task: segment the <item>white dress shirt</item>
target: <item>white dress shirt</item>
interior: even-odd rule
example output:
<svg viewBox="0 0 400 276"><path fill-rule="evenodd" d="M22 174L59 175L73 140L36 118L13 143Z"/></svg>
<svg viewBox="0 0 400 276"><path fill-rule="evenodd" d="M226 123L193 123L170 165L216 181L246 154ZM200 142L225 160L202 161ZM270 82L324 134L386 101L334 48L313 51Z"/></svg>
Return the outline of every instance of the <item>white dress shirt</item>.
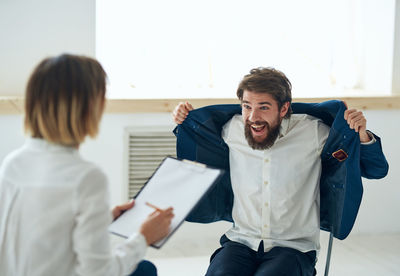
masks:
<svg viewBox="0 0 400 276"><path fill-rule="evenodd" d="M0 169L0 276L18 276L27 275L32 276L111 275L125 275L131 273L144 256L147 246L145 239L142 234L135 234L121 244L112 252L110 245L110 239L107 229L112 219L109 203L108 181L103 172L95 165L82 159L77 149L51 144L41 139L29 138L23 147L7 156Z"/></svg>
<svg viewBox="0 0 400 276"><path fill-rule="evenodd" d="M263 240L265 253L276 246L293 248L303 252L319 249L320 216L319 211L319 182L321 171L321 164L320 155L329 133L329 127L316 118L301 114L293 114L290 119L284 119L281 125L280 134L275 143L269 150L253 150L248 144L244 134L244 124L241 115L235 115L223 128L222 137L229 146L231 182L234 195L233 210L232 214L234 222L233 227L225 234L229 239L246 245L256 251Z"/></svg>

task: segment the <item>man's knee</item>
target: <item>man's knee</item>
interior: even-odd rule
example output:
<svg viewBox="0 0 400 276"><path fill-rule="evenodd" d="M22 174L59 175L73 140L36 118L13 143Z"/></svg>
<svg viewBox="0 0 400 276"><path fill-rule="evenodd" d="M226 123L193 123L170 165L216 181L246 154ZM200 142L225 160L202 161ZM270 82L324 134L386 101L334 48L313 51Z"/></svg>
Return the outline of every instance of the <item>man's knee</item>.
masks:
<svg viewBox="0 0 400 276"><path fill-rule="evenodd" d="M218 248L213 254L210 259L210 263L206 273L206 276L215 276L226 275L227 272L225 267L227 264L223 261L221 261L218 257L217 259L215 258L222 249L223 248Z"/></svg>
<svg viewBox="0 0 400 276"><path fill-rule="evenodd" d="M222 276L227 275L227 273L226 269L219 267L214 266L214 267L210 265L206 273L206 276Z"/></svg>
<svg viewBox="0 0 400 276"><path fill-rule="evenodd" d="M146 261L144 260L139 263L137 268L136 269L131 275L132 276L157 276L157 270L154 264L148 261Z"/></svg>
<svg viewBox="0 0 400 276"><path fill-rule="evenodd" d="M232 242L228 245L226 244L222 247L216 250L216 252L212 255L209 267L207 271L206 276L231 276L236 275L240 276L253 275L255 268L255 263L253 254L252 250L245 246L241 245L237 243Z"/></svg>

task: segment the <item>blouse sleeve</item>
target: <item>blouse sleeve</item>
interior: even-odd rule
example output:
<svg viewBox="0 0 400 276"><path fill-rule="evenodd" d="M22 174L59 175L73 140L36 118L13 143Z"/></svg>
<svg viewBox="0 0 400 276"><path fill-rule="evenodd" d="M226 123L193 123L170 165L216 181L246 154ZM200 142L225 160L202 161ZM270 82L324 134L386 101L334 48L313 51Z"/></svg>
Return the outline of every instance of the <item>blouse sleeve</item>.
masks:
<svg viewBox="0 0 400 276"><path fill-rule="evenodd" d="M114 252L111 251L110 238L107 230L112 218L108 201L108 182L106 176L97 168L89 171L83 178L77 190L77 196L75 222L73 230L73 250L76 256L76 273L79 275L91 276L92 275L125 275L133 272L137 265L144 257L147 247L146 241L142 234L134 234L117 247Z"/></svg>

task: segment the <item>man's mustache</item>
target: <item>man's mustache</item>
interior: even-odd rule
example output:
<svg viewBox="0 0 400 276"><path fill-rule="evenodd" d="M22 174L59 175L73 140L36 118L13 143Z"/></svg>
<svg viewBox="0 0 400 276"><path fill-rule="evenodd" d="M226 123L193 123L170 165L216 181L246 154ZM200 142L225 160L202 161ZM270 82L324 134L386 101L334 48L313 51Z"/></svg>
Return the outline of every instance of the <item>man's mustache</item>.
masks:
<svg viewBox="0 0 400 276"><path fill-rule="evenodd" d="M268 122L264 121L257 121L253 122L247 119L246 121L246 125L250 126L253 125L263 126L267 126L268 129L270 126Z"/></svg>

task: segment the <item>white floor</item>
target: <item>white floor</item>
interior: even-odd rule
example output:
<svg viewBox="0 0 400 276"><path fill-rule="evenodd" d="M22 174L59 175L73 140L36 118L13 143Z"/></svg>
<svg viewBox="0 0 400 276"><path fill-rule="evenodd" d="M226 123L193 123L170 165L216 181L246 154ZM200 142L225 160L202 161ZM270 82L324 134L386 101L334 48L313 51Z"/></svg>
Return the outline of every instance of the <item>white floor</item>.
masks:
<svg viewBox="0 0 400 276"><path fill-rule="evenodd" d="M367 276L400 276L400 233L395 234L379 234L370 235L352 234L346 239L341 241L334 238L331 262L329 273L330 276L354 276L358 275ZM219 247L218 240L229 224L220 223L206 225L185 223L167 242L161 249L157 249L149 248L145 258L156 264L159 276L191 276L204 275L208 266L209 258L215 249ZM326 250L328 246L328 233L321 231L321 250L316 267L317 271L317 275L324 275L325 264L326 260ZM200 228L201 235L197 234ZM195 232L197 237L192 237Z"/></svg>

